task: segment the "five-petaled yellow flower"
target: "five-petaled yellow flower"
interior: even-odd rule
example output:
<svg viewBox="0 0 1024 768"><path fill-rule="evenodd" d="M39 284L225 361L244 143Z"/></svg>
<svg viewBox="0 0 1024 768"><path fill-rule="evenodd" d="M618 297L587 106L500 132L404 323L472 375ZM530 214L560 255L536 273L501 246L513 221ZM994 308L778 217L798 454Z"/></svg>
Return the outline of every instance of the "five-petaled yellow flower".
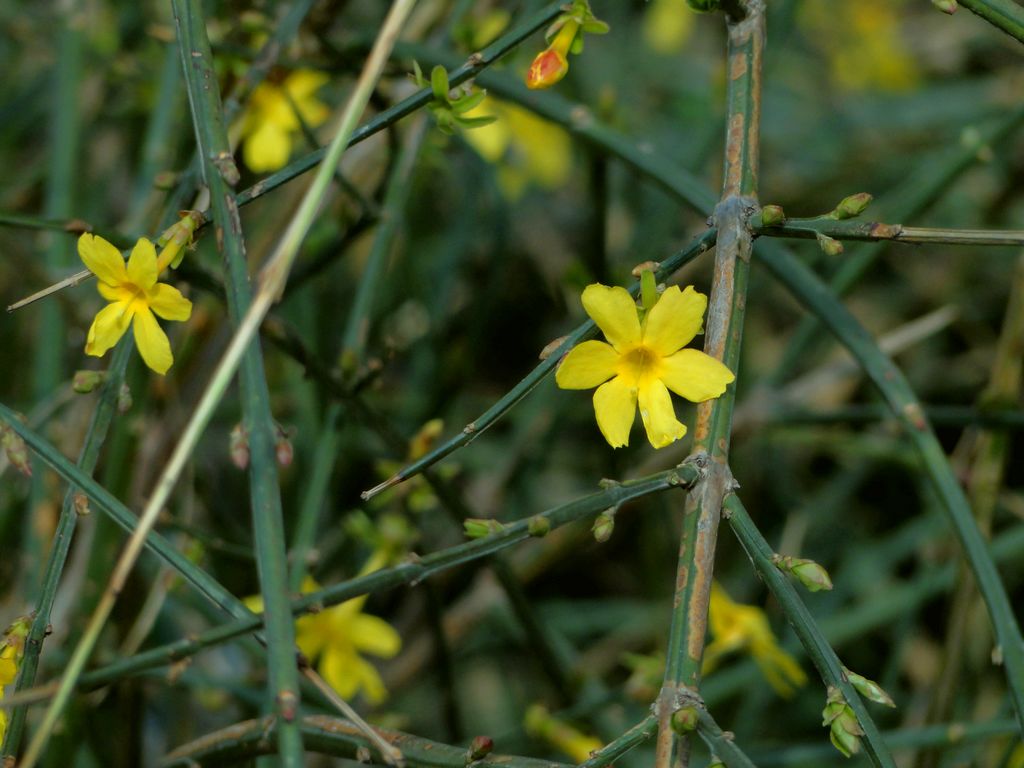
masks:
<svg viewBox="0 0 1024 768"><path fill-rule="evenodd" d="M265 82L255 88L239 127L243 145L243 157L247 166L256 173L276 171L287 163L291 153L293 137L300 129L299 115L309 127L315 127L323 123L329 115L329 108L315 97L315 92L329 80L327 74L312 70L300 69L292 73L280 84Z"/></svg>
<svg viewBox="0 0 1024 768"><path fill-rule="evenodd" d="M593 400L598 426L613 449L627 445L638 404L648 439L655 448L665 447L685 434L687 428L676 419L669 390L693 402L700 402L720 396L735 376L724 364L701 351L683 348L701 331L707 298L690 287L680 291L678 286L669 286L641 320L639 308L625 288L591 284L582 293L583 307L607 338L608 343L592 340L581 343L569 352L556 373L558 386L568 389L586 389L597 387Z"/></svg>
<svg viewBox="0 0 1024 768"><path fill-rule="evenodd" d="M713 640L705 648L703 665L705 673L711 671L723 657L734 652L744 650L752 656L767 680L780 696L789 698L794 692L794 688L805 684L808 678L795 659L780 647L763 610L755 606L736 603L717 582L712 582L708 619L709 629Z"/></svg>
<svg viewBox="0 0 1024 768"><path fill-rule="evenodd" d="M140 354L148 367L162 375L171 367L173 359L168 338L157 322L154 313L167 320L184 321L190 317L192 305L175 287L157 281L159 274L176 254L178 249L167 249L159 262L153 244L143 237L138 240L126 264L117 248L102 238L86 233L78 240L78 252L87 268L97 276L99 293L110 303L97 314L89 330L85 350L87 354L100 357L116 344L131 324Z"/></svg>
<svg viewBox="0 0 1024 768"><path fill-rule="evenodd" d="M361 690L369 704L381 703L386 697L387 691L379 674L374 666L359 654L363 653L387 659L394 657L401 648L401 637L393 627L381 618L363 613L362 609L367 599L364 595L312 614L299 617L295 623L296 643L301 651L316 667L321 676L343 699L353 699ZM308 594L321 588L312 577L305 577L301 591ZM256 612L262 611L262 599L257 596L245 600L247 607ZM376 568L370 567L365 573Z"/></svg>

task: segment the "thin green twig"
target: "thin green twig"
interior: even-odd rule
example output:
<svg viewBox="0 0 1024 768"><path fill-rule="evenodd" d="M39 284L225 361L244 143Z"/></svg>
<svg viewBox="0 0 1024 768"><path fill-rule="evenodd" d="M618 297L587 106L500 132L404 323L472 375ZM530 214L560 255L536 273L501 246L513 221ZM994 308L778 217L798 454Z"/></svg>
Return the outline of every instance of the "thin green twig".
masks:
<svg viewBox="0 0 1024 768"><path fill-rule="evenodd" d="M1012 0L958 0L958 3L996 27L1024 44L1024 9Z"/></svg>
<svg viewBox="0 0 1024 768"><path fill-rule="evenodd" d="M895 764L877 728L856 691L846 678L841 662L817 626L793 585L771 560L773 552L752 521L738 496L731 494L725 499L724 512L730 526L742 545L758 574L778 601L804 648L826 684L840 689L846 701L852 709L864 733L862 740L869 757L876 766L895 768Z"/></svg>
<svg viewBox="0 0 1024 768"><path fill-rule="evenodd" d="M724 184L722 197L715 209L715 223L719 230L703 351L738 373L753 237L747 222L757 207L757 186L762 63L765 40L765 8L759 1L743 5L747 14L741 22L729 17L727 60L730 74L727 96ZM689 764L689 743L674 732L671 719L686 697L698 694L721 506L732 483L728 461L736 385L730 385L721 397L698 404L693 447L694 454L705 457L707 472L695 489L686 497L664 678L656 705L660 723L654 764L659 768Z"/></svg>

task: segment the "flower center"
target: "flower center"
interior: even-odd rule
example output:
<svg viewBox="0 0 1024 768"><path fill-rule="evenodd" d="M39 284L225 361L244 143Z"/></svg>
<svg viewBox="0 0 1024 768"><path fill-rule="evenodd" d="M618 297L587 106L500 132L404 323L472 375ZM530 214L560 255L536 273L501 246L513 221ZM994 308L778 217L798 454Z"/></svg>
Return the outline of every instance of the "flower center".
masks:
<svg viewBox="0 0 1024 768"><path fill-rule="evenodd" d="M623 355L620 361L620 373L629 376L639 382L641 379L657 375L660 368L660 356L650 348L643 346L637 346Z"/></svg>

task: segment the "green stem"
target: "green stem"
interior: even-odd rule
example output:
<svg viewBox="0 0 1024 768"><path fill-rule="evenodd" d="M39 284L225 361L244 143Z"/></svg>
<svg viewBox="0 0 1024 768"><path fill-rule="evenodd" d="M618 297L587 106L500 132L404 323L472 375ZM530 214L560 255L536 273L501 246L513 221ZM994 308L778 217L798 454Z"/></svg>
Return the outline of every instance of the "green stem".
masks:
<svg viewBox="0 0 1024 768"><path fill-rule="evenodd" d="M705 353L723 362L732 372L738 372L753 236L746 222L757 206L757 185L762 58L765 41L765 11L760 3L751 3L744 21L729 20L727 61L731 75L728 87L723 197L715 210L715 222L719 230L712 287L706 324ZM699 404L694 432L693 454L706 457L708 474L686 498L664 680L656 704L659 726L655 763L659 768L688 763L688 742L677 737L672 728L672 717L687 695L695 695L699 686L722 499L733 483L728 468L729 445L736 389L732 384L721 397Z"/></svg>
<svg viewBox="0 0 1024 768"><path fill-rule="evenodd" d="M902 424L919 455L928 477L954 529L983 596L1002 655L1007 684L1024 735L1024 642L1007 594L960 484L913 391L900 370L879 350L872 337L831 291L802 262L773 242L765 242L761 251L764 265L803 304L823 322L858 361Z"/></svg>
<svg viewBox="0 0 1024 768"><path fill-rule="evenodd" d="M1024 8L1011 0L958 0L958 3L1019 41L1024 43Z"/></svg>
<svg viewBox="0 0 1024 768"><path fill-rule="evenodd" d="M199 766L219 766L243 762L269 753L269 739L281 725L273 717L239 723L202 737L171 752L160 764L161 768L195 768ZM368 752L373 763L381 760L378 750L350 721L324 716L310 716L302 719L299 724L305 742L312 753L363 760L362 754ZM436 742L401 732L377 728L376 732L391 746L401 750L408 768L465 768L468 764L466 749ZM481 761L470 763L475 766L503 766L507 768L569 768L563 764L532 758L493 754Z"/></svg>
<svg viewBox="0 0 1024 768"><path fill-rule="evenodd" d="M304 764L302 739L297 723L300 692L295 657L295 630L289 609L288 574L282 509L276 462L274 426L262 356L257 340L247 346L240 362L240 390L243 416L249 442L250 466L248 471L257 566L264 608L267 645L268 689L267 708L281 719L277 734L278 752L283 765L294 768ZM253 302L240 218L232 185L238 172L234 169L206 27L199 0L174 0L172 5L203 175L210 191L213 216L226 269L228 308L233 324L238 327Z"/></svg>
<svg viewBox="0 0 1024 768"><path fill-rule="evenodd" d="M465 427L461 432L422 457L404 468L383 483L363 493L363 498L367 499L421 472L471 442L541 383L546 376L553 371L565 354L578 343L596 337L598 330L593 320L588 320L569 333L557 348L514 387L479 417ZM696 238L688 246L662 262L655 275L660 281L711 248L717 239L717 230L709 229ZM629 289L634 298L639 295L640 284L638 280Z"/></svg>
<svg viewBox="0 0 1024 768"><path fill-rule="evenodd" d="M623 755L650 739L657 733L658 725L658 717L652 714L595 753L584 763L580 764L579 768L605 768L611 765Z"/></svg>
<svg viewBox="0 0 1024 768"><path fill-rule="evenodd" d="M920 244L927 243L938 243L954 245L964 245L1015 246L1024 245L1024 231L1018 230L1002 231L916 227L850 219L837 220L826 217L803 219L786 219L782 224L767 226L763 225L760 214L751 217L750 226L756 235L769 237L815 239L819 233L838 240L871 241L888 241Z"/></svg>
<svg viewBox="0 0 1024 768"><path fill-rule="evenodd" d="M779 603L803 646L826 684L840 689L864 732L862 739L869 757L876 766L895 768L895 764L877 728L856 691L846 678L840 661L826 640L790 581L772 562L773 551L753 523L739 498L731 493L725 500L724 510L730 526L740 542L758 574Z"/></svg>
<svg viewBox="0 0 1024 768"><path fill-rule="evenodd" d="M71 545L78 517L73 500L78 490L71 485L67 490L47 560L38 602L26 641L25 650L15 688L16 692L31 688L35 683L42 647L49 630L50 617L60 581ZM124 338L113 354L78 461L80 471L91 475L98 461L100 449L106 437L116 408L118 396L128 362L134 350L133 338ZM2 754L14 757L18 752L27 714L27 708L23 706L13 710L4 739Z"/></svg>
<svg viewBox="0 0 1024 768"><path fill-rule="evenodd" d="M436 574L490 555L530 539L529 529L531 517L507 524L500 532L467 542L301 596L291 603L291 611L296 615L338 604L355 597L406 584L414 585ZM543 512L538 515L549 522L552 530L570 523L594 517L606 509L652 494L692 486L700 473L695 464L685 464L674 470L619 484ZM196 637L183 639L139 654L91 672L83 677L82 684L92 687L107 684L130 674L176 661L259 628L261 620L258 616L249 615L210 630Z"/></svg>

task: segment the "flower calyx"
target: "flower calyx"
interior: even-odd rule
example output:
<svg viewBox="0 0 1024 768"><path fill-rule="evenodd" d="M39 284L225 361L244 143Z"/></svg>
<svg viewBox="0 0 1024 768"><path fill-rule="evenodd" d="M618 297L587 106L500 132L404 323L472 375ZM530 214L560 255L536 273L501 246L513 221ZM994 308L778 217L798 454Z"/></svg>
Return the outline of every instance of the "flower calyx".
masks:
<svg viewBox="0 0 1024 768"><path fill-rule="evenodd" d="M583 38L585 33L603 35L611 29L608 24L595 17L589 5L589 0L573 0L546 30L545 38L549 46L534 58L526 77L526 85L531 89L541 89L551 87L563 79L569 70L567 55L581 53L584 46Z"/></svg>
<svg viewBox="0 0 1024 768"><path fill-rule="evenodd" d="M827 570L819 564L813 560L786 555L780 555L775 553L771 559L778 569L791 575L799 581L804 587L813 592L832 589L833 585Z"/></svg>
<svg viewBox="0 0 1024 768"><path fill-rule="evenodd" d="M829 686L827 693L827 702L823 712L823 725L830 727L830 739L834 747L847 758L858 752L860 748L860 738L864 733L852 709L846 701L840 689L834 686Z"/></svg>
<svg viewBox="0 0 1024 768"><path fill-rule="evenodd" d="M413 79L419 88L431 88L433 99L427 106L441 132L451 135L455 133L456 128L471 129L482 127L493 123L497 118L493 116L469 116L466 114L479 106L487 95L486 90L476 89L471 85L465 85L455 90L451 89L447 71L441 64L432 68L429 81L424 76L418 62L414 61Z"/></svg>

